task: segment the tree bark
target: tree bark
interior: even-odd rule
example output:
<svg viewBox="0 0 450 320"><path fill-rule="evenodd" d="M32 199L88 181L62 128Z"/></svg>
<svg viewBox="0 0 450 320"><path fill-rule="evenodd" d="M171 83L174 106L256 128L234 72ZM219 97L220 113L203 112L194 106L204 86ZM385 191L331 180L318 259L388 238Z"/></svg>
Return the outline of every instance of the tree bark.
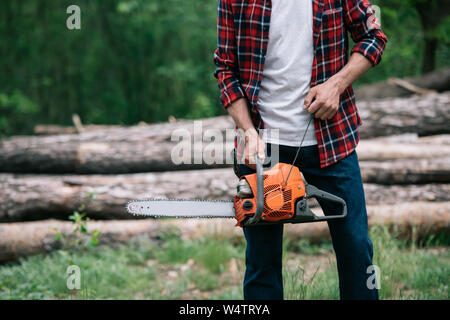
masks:
<svg viewBox="0 0 450 320"><path fill-rule="evenodd" d="M404 159L404 160L417 159L442 158L450 158L450 135L440 135L424 137L419 137L415 134L403 134L405 135L382 137L371 139L366 139L360 140L356 150L360 161L380 161Z"/></svg>
<svg viewBox="0 0 450 320"><path fill-rule="evenodd" d="M39 220L50 218L65 219L84 204L86 214L93 219L135 219L135 217L126 213L125 206L128 201L132 200L163 197L163 198L204 199L232 199L236 192L237 179L231 168L223 169L201 170L109 176L99 175L30 175L0 174L0 222ZM396 166L391 164L383 167L376 162L370 162L371 166L361 163L366 192L366 200L368 204L391 204L414 201L450 201L450 183L432 183L421 185L382 185L370 183L371 181L392 183L415 182L419 179L428 180L425 169L418 166L418 161L411 160L412 165L408 167L406 162L395 162ZM443 175L431 170L430 175L440 181ZM410 173L404 173L409 167ZM448 167L447 178L450 171Z"/></svg>
<svg viewBox="0 0 450 320"><path fill-rule="evenodd" d="M435 135L446 133L450 133L450 107L450 91L442 94L430 94L422 96L416 96L409 98L388 99L380 101L362 101L357 104L358 108L363 124L360 128L360 135L363 139L382 136L398 135L404 133L416 133L420 136Z"/></svg>
<svg viewBox="0 0 450 320"><path fill-rule="evenodd" d="M200 122L184 121L89 132L80 134L36 137L16 137L0 140L0 172L37 173L86 173L112 174L157 171L165 171L224 167L230 164L234 138L234 123L230 117L224 116L206 119ZM359 102L359 108L364 124L360 128L360 137L366 138L407 133L415 133L423 135L450 133L450 92L442 94L433 94L405 99L397 99L374 102ZM217 140L212 142L204 141L205 135L215 136ZM178 155L186 156L182 163L183 157L176 159Z"/></svg>
<svg viewBox="0 0 450 320"><path fill-rule="evenodd" d="M223 166L226 161L225 156L229 157L234 139L234 124L231 118L227 116L204 119L200 122L186 121L178 121L174 123L163 123L150 125L89 132L78 134L38 137L34 136L30 137L24 136L0 140L0 172L56 173L125 173L155 171L164 171L209 168ZM203 157L203 150L205 155L212 154L203 148L218 144L222 149L221 155L217 154L216 159L222 157L216 164L200 160L200 165L194 155ZM171 160L171 154L176 146L185 146L184 150L188 156L185 163L178 165ZM223 145L219 142L201 142L202 134L214 134L228 142ZM226 129L232 129L229 133L225 134ZM185 155L177 152L176 155Z"/></svg>
<svg viewBox="0 0 450 320"><path fill-rule="evenodd" d="M405 159L378 162L376 161L361 161L360 165L363 181L372 183L376 183L388 185L401 184L414 184L437 183L450 183L450 158L437 158L435 159L425 159L403 160Z"/></svg>
<svg viewBox="0 0 450 320"><path fill-rule="evenodd" d="M190 221L173 219L175 220L141 220L119 221L91 221L87 223L87 227L90 232L98 229L101 233L99 237L100 244L111 245L128 241L137 236L156 238L166 231L172 231L177 230L182 239L197 238L212 236L232 241L240 240L243 236L241 228L235 227L234 219L198 219ZM413 202L396 205L368 206L368 218L369 226L382 225L395 230L397 236L418 241L434 234L442 233L447 236L450 232L450 202L427 203L419 202ZM29 255L48 252L62 247L63 243L55 239L55 235L58 231L69 235L74 228L73 223L53 220L34 222L6 223L0 225L0 262L10 261ZM294 225L286 224L285 235L293 240L308 239L312 242L318 242L329 241L330 235L326 222L317 223L299 224Z"/></svg>

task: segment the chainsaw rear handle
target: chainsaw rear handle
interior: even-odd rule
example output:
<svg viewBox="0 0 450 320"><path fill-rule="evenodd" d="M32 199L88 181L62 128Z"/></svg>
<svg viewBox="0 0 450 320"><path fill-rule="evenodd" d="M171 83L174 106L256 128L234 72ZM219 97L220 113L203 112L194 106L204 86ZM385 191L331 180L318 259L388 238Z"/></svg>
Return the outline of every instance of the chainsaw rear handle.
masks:
<svg viewBox="0 0 450 320"><path fill-rule="evenodd" d="M313 198L339 204L342 206L342 210L341 214L337 215L321 216L316 216L315 221L336 219L345 218L347 215L347 207L346 203L343 199L332 194L319 189L312 185L306 184L305 186L307 198ZM310 208L307 205L305 209L309 214L314 214Z"/></svg>
<svg viewBox="0 0 450 320"><path fill-rule="evenodd" d="M256 224L260 222L264 206L264 190L263 167L262 162L258 155L256 153L255 156L256 167L257 183L257 195L256 204L257 202L256 210L255 214L249 218L247 222L244 223L244 226L248 226Z"/></svg>

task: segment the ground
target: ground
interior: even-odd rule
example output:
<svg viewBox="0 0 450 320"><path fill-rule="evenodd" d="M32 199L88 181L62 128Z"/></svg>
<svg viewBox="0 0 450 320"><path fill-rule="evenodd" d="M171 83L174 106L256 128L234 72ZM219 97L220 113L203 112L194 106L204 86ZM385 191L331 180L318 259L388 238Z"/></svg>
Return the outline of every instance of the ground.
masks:
<svg viewBox="0 0 450 320"><path fill-rule="evenodd" d="M159 240L140 238L124 245L113 247L100 246L81 250L61 250L45 255L29 257L18 262L0 266L0 299L242 299L242 281L245 269L244 262L245 242L233 243L221 239L209 238L193 240L180 239L178 235L162 235ZM380 299L449 299L450 253L447 238L433 238L419 244L398 239L383 228L371 229L371 238L374 244L374 263L379 266L381 273ZM283 270L285 299L339 299L337 275L334 254L330 243L312 244L305 240L294 243L285 238L284 245ZM66 271L69 265L78 265L81 271L81 290L68 290Z"/></svg>

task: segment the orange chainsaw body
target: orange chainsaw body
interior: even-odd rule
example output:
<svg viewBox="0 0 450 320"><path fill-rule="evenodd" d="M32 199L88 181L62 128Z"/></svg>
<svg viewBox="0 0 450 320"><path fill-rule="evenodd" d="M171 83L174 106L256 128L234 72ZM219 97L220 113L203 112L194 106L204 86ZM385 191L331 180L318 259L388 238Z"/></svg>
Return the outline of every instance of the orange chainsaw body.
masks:
<svg viewBox="0 0 450 320"><path fill-rule="evenodd" d="M270 169L264 172L263 176L264 188L264 206L261 217L261 220L268 222L275 222L290 219L295 215L295 206L298 199L305 197L305 185L302 175L297 167L284 163L278 163ZM246 175L241 177L241 179L246 179L253 193L253 197L244 199L234 195L234 205L237 222L236 226L242 226L246 218L254 215L257 207L256 199L257 189L257 173ZM291 169L292 171L286 184L286 180Z"/></svg>

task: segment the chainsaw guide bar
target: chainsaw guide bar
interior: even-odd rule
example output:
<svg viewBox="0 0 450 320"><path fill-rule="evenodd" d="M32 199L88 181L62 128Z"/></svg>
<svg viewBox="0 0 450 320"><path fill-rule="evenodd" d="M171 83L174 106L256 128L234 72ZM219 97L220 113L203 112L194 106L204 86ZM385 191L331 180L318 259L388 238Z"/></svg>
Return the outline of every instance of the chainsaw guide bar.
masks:
<svg viewBox="0 0 450 320"><path fill-rule="evenodd" d="M126 209L128 213L138 216L150 216L156 218L235 218L234 202L231 200L209 200L195 199L191 200L185 199L147 199L145 200L138 200L127 202Z"/></svg>

